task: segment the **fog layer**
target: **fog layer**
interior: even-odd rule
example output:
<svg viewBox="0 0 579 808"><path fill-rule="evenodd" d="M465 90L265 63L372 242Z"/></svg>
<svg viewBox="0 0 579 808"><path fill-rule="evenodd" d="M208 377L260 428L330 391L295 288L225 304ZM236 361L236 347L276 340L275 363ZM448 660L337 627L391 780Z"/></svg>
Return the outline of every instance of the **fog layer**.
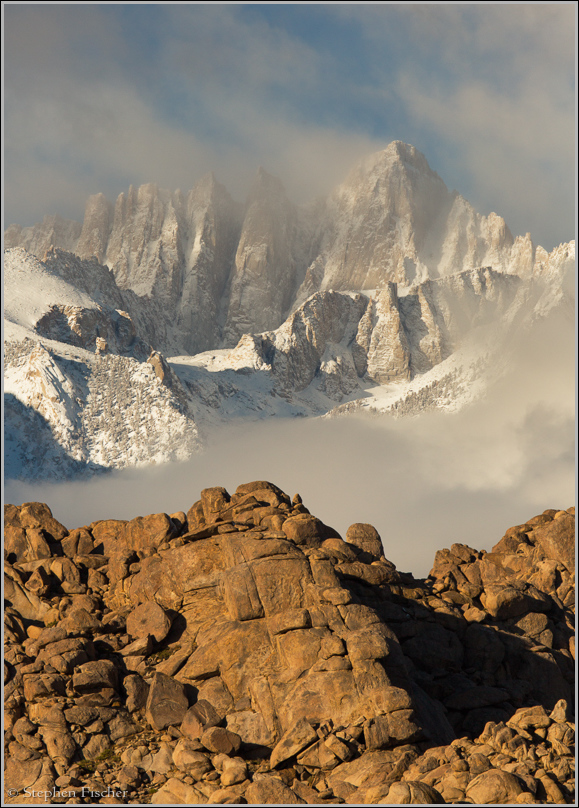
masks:
<svg viewBox="0 0 579 808"><path fill-rule="evenodd" d="M104 517L126 519L155 512L187 511L205 487L223 485L232 493L240 483L259 479L274 482L290 495L299 492L310 511L343 534L354 521L374 524L383 539L386 556L400 568L418 575L428 574L436 550L458 541L488 551L509 527L523 522L547 508L567 509L574 502L574 397L573 352L569 324L560 321L523 336L511 357L510 370L479 402L456 413L433 412L406 419L376 418L305 419L237 424L221 429L211 440L205 452L184 463L118 472L87 482L39 485L8 481L5 492L6 502L46 501L56 517L70 529Z"/></svg>

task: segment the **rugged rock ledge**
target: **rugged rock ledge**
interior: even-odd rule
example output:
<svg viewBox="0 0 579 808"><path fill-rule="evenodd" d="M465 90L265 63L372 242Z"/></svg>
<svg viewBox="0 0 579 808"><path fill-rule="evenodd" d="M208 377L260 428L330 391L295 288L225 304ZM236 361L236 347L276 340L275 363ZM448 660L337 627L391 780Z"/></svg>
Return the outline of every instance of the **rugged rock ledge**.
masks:
<svg viewBox="0 0 579 808"><path fill-rule="evenodd" d="M574 631L574 510L550 510L508 531L489 554L458 543L437 553L429 578L418 581L386 560L379 535L369 524L351 525L344 539L308 512L298 494L292 500L271 482L242 484L231 497L223 488L206 489L187 513L157 514L126 521L104 520L68 532L40 502L5 506L6 629L5 682L6 802L13 803L298 804L433 804L574 803Z"/></svg>

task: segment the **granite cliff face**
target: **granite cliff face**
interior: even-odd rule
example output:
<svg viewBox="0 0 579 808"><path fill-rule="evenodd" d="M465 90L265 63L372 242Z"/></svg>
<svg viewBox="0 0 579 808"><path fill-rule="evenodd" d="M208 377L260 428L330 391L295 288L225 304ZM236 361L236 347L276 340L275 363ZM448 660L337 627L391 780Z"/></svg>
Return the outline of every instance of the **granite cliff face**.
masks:
<svg viewBox="0 0 579 808"><path fill-rule="evenodd" d="M46 215L42 222L30 227L22 227L18 225L10 225L6 230L4 236L5 249L19 246L39 257L43 255L52 247L66 251L75 252L82 229L82 225L57 215Z"/></svg>
<svg viewBox="0 0 579 808"><path fill-rule="evenodd" d="M299 265L303 260L303 238L296 208L289 202L279 181L260 168L256 180L247 200L241 232L229 281L224 336L225 344L234 346L243 334L275 328L281 324L290 308L295 295L296 275Z"/></svg>
<svg viewBox="0 0 579 808"><path fill-rule="evenodd" d="M83 226L57 217L46 217L41 224L26 228L10 225L5 234L6 248L21 246L41 258L51 246L108 265L120 289L133 291L140 298L157 300L160 317L166 320L164 342L156 348L169 353L193 353L223 346L233 347L243 334L277 329L295 307L319 290L356 291L383 289L389 282L405 286L485 266L527 278L536 263L536 249L528 235L514 239L503 219L495 214L480 216L457 192L451 193L415 147L396 141L361 163L327 199L300 210L290 203L280 182L260 168L244 208L234 203L212 174L203 178L187 196L148 184L121 194L113 207L101 193L88 199Z"/></svg>
<svg viewBox="0 0 579 808"><path fill-rule="evenodd" d="M308 511L298 494L291 498L268 481L241 484L232 496L223 488L205 489L187 513L155 514L126 521L104 519L70 531L54 519L47 505L36 503L5 507L6 601L6 784L8 802L22 802L23 789L67 791L75 803L121 803L188 804L436 804L573 803L574 563L574 510L550 510L509 530L488 554L459 543L437 553L430 576L422 580L397 570L386 558L391 537L380 538L371 524L352 524L344 539ZM62 802L61 796L40 796L24 802Z"/></svg>
<svg viewBox="0 0 579 808"><path fill-rule="evenodd" d="M152 185L129 189L128 195L120 194L113 213L102 195L89 199L82 232L76 252L81 258L90 258L96 241L98 248L97 259L111 267L119 289L132 291L137 298L155 302L155 316L166 323L165 343L177 340L187 353L194 353L214 345L219 339L219 308L228 277L228 271L239 230L237 207L211 174L199 182L186 198L179 192L171 194Z"/></svg>
<svg viewBox="0 0 579 808"><path fill-rule="evenodd" d="M304 298L317 289L379 289L388 281L406 286L420 281L486 265L526 275L533 267L523 259L520 245L513 251L513 238L503 219L495 214L482 217L456 192L450 193L441 178L431 170L424 156L412 146L397 141L361 163L327 200L318 229L319 253L310 266L298 297ZM529 236L525 240L533 251Z"/></svg>
<svg viewBox="0 0 579 808"><path fill-rule="evenodd" d="M499 373L509 373L510 344L531 334L539 322L557 319L573 330L575 242L547 252L526 237L513 239L504 221L495 214L480 217L463 198L449 191L417 149L397 141L360 164L328 198L299 209L288 200L281 183L261 168L244 206L235 203L210 173L187 194L163 190L151 184L121 194L113 206L101 193L88 199L83 225L50 216L34 227L9 226L5 234L5 315L8 476L41 479L190 457L214 428L234 418L340 415L363 411L404 415L435 407L458 409L484 392Z"/></svg>

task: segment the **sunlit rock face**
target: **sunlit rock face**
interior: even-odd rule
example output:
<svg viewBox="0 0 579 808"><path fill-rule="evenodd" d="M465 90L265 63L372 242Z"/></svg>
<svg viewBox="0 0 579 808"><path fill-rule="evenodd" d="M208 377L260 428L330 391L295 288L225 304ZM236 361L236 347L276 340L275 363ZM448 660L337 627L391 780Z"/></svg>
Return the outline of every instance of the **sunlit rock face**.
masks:
<svg viewBox="0 0 579 808"><path fill-rule="evenodd" d="M426 580L399 571L387 557L390 540L368 523L353 523L343 536L309 512L298 493L291 497L271 482L260 480L239 485L232 495L223 487L205 488L185 512L157 513L126 520L104 518L71 530L58 522L44 502L5 506L5 728L8 740L5 777L8 802L21 804L16 793L24 788L96 788L90 760L107 761L107 785L123 793L123 804L339 804L514 804L525 803L574 804L574 508L546 511L510 529L489 553L458 543L437 552ZM151 798L151 780L160 787Z"/></svg>
<svg viewBox="0 0 579 808"><path fill-rule="evenodd" d="M172 322L172 340L183 352L194 353L214 346L220 342L220 310L239 234L240 223L239 208L210 173L200 181L185 198L179 191L171 194L152 185L130 190L128 196L121 194L117 201L112 229L106 251L106 262L113 272L120 288L134 291L138 296L151 298L162 304Z"/></svg>
<svg viewBox="0 0 579 808"><path fill-rule="evenodd" d="M104 263L108 241L110 237L114 219L114 208L102 193L90 196L87 201L82 229L75 251L79 257L89 259L93 257L100 263Z"/></svg>
<svg viewBox="0 0 579 808"><path fill-rule="evenodd" d="M185 234L183 251L184 269L182 275L182 284L177 295L177 338L186 352L192 354L214 347L220 343L221 337L225 294L230 275L230 269L237 247L241 224L241 206L233 201L223 186L216 182L213 174L207 174L187 196L185 207Z"/></svg>
<svg viewBox="0 0 579 808"><path fill-rule="evenodd" d="M345 181L328 198L320 227L322 232L315 270L321 277L321 288L348 289L377 289L386 282L405 283L425 277L429 269L435 272L437 264L436 251L453 198L441 179L429 167L424 157L412 147L395 141L386 150L376 153L356 167Z"/></svg>
<svg viewBox="0 0 579 808"><path fill-rule="evenodd" d="M154 293L165 299L170 298L177 283L181 261L178 233L178 219L182 204L181 194L160 190L155 184L146 184L137 189L131 186L127 194L121 194L116 201L111 232L107 242L105 261L112 268L120 288L131 289L141 296L147 296Z"/></svg>
<svg viewBox="0 0 579 808"><path fill-rule="evenodd" d="M425 157L412 146L396 141L357 166L345 181L328 197L318 226L319 252L308 269L300 295L310 294L316 287L337 289L377 289L389 282L405 285L486 265L502 270L518 273L531 270L533 261L521 242L513 252L513 238L503 219L493 213L486 217L480 215L459 194L449 192L441 178L430 169Z"/></svg>
<svg viewBox="0 0 579 808"><path fill-rule="evenodd" d="M46 215L42 222L30 227L22 227L18 225L10 225L5 232L4 241L5 249L19 246L23 247L33 254L41 257L52 247L74 252L77 246L82 227L79 223L65 219L58 215Z"/></svg>

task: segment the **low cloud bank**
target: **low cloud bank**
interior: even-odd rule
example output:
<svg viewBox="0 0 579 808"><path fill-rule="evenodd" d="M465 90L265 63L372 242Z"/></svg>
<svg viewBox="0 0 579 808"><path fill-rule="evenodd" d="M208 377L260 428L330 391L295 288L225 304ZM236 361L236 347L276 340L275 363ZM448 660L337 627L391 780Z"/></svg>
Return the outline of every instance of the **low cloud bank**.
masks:
<svg viewBox="0 0 579 808"><path fill-rule="evenodd" d="M150 513L188 510L204 487L223 485L231 492L241 483L259 479L274 482L290 495L299 492L310 511L343 534L353 522L369 522L377 528L383 540L386 556L401 569L425 576L431 567L435 551L458 541L488 551L510 526L523 522L547 508L567 508L575 502L575 467L574 352L571 324L557 314L530 331L524 329L510 339L505 362L509 369L489 389L486 397L457 413L429 412L414 418L363 418L273 420L227 426L215 434L204 452L183 463L117 472L88 481L56 484L36 484L8 481L5 490L5 502L46 501L57 518L70 529L103 518L129 519Z"/></svg>
<svg viewBox="0 0 579 808"><path fill-rule="evenodd" d="M477 437L468 431L472 425L469 416L436 414L409 421L379 422L363 419L269 422L226 428L206 452L184 463L118 472L87 482L42 485L9 482L6 487L6 502L47 501L56 517L70 528L105 518L131 518L153 512L187 510L199 496L200 489L222 484L232 493L238 484L256 479L271 480L291 495L299 491L310 511L344 534L351 522L372 522L383 538L386 555L400 568L421 576L428 573L436 550L458 541L489 550L509 526L520 523L548 507L567 508L574 498L573 419L535 410L516 430Z"/></svg>

